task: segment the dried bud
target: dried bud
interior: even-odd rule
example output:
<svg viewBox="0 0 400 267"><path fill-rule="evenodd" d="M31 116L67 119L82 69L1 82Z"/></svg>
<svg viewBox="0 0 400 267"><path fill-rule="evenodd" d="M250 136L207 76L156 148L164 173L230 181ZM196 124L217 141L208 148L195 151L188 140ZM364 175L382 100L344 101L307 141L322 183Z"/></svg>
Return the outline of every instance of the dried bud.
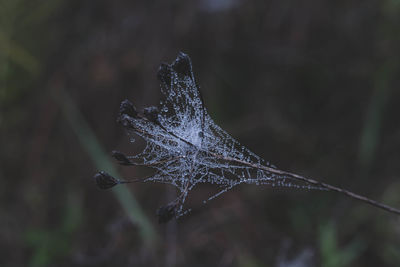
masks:
<svg viewBox="0 0 400 267"><path fill-rule="evenodd" d="M128 159L126 155L121 152L117 151L113 150L115 151L112 151L112 156L117 160L118 160L121 165L132 165L132 162Z"/></svg>
<svg viewBox="0 0 400 267"><path fill-rule="evenodd" d="M172 63L172 68L179 74L186 76L190 76L191 78L192 72L192 66L191 61L188 55L182 52L180 52L177 58L173 64Z"/></svg>
<svg viewBox="0 0 400 267"><path fill-rule="evenodd" d="M130 100L125 99L125 100L121 102L120 107L120 116L124 115L125 114L131 117L135 118L137 116L137 112L135 107L132 102L128 101Z"/></svg>
<svg viewBox="0 0 400 267"><path fill-rule="evenodd" d="M121 124L123 124L121 125L127 129L131 129L135 128L133 126L132 120L131 122L131 117L127 116L129 115L123 114L122 115L118 117L117 122Z"/></svg>
<svg viewBox="0 0 400 267"><path fill-rule="evenodd" d="M120 183L120 181L107 173L103 171L101 171L94 176L96 183L99 188L104 190L107 189L111 188Z"/></svg>
<svg viewBox="0 0 400 267"><path fill-rule="evenodd" d="M143 110L144 116L150 121L154 123L158 123L158 117L159 111L157 107L153 106L149 107L148 107Z"/></svg>
<svg viewBox="0 0 400 267"><path fill-rule="evenodd" d="M159 223L166 223L172 219L176 214L176 210L177 206L176 203L169 203L169 204L165 206L162 206L157 210L156 215L157 213Z"/></svg>

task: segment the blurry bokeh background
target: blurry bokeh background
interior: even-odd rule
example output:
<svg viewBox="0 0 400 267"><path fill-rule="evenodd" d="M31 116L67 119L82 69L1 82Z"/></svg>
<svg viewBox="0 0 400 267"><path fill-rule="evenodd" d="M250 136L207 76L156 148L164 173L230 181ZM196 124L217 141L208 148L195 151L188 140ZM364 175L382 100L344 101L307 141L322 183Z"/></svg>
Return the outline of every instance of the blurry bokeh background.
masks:
<svg viewBox="0 0 400 267"><path fill-rule="evenodd" d="M346 188L400 208L400 23L400 2L396 0L372 1L290 1L286 0L260 1L228 0L178 1L93 1L59 0L48 1L0 0L0 266L277 266L281 267L318 266L400 266L400 217L334 193L314 191L269 188L261 186L239 186L194 213L165 225L158 225L154 210L174 198L175 190L169 186L156 184L136 184L107 191L97 190L92 177L99 169L124 177L142 177L148 170L119 167L109 155L116 148L131 155L139 152L144 142L131 144L116 119L120 101L128 97L138 108L158 104L160 93L156 73L161 62L171 62L180 50L191 55L195 74L209 112L218 124L257 154L281 168ZM194 192L193 198L200 201L208 197L202 192Z"/></svg>

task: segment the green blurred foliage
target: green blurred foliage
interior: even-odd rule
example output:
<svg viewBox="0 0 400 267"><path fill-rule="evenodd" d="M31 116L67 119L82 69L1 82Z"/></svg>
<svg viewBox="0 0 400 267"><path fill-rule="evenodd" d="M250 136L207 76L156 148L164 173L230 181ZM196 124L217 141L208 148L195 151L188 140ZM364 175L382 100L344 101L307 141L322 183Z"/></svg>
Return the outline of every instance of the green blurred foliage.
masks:
<svg viewBox="0 0 400 267"><path fill-rule="evenodd" d="M84 218L84 213L82 209L82 200L78 194L74 194L71 190L69 196L67 196L66 205L64 209L64 215L62 221L52 229L28 229L25 235L27 244L32 250L32 255L28 266L37 267L50 266L57 262L60 262L64 258L70 255L72 248L74 234L82 223L82 219Z"/></svg>
<svg viewBox="0 0 400 267"><path fill-rule="evenodd" d="M338 236L336 228L332 223L327 223L320 226L319 231L319 245L321 256L321 266L328 267L339 267L352 266L352 262L365 250L365 245L363 241L358 239L352 240L346 245L342 248L340 248L338 243L337 236Z"/></svg>

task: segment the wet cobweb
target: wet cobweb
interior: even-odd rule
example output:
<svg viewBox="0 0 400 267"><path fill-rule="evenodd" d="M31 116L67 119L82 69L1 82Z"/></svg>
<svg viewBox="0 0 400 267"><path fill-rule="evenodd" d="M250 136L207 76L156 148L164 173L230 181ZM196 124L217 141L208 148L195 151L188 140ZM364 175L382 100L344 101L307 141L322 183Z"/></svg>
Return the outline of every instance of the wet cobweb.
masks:
<svg viewBox="0 0 400 267"><path fill-rule="evenodd" d="M172 64L161 64L158 73L158 78L161 84L162 98L159 107L147 107L140 114L129 100L124 100L121 104L118 120L128 132L132 143L138 135L145 140L146 146L140 154L129 156L117 151L113 151L113 155L122 165L147 166L155 170L153 175L148 178L119 181L104 172L97 173L95 177L99 186L104 189L120 183L125 183L135 181L167 183L179 189L179 195L176 200L160 208L157 212L160 222L165 222L174 217L178 218L189 211L184 209L184 204L190 191L200 184L211 184L218 188L218 192L205 197L203 203L209 201L240 184L271 185L269 186L314 189L321 189L314 185L275 171L276 167L261 158L242 145L216 124L209 115L205 107L193 74L191 61L188 55L181 52Z"/></svg>

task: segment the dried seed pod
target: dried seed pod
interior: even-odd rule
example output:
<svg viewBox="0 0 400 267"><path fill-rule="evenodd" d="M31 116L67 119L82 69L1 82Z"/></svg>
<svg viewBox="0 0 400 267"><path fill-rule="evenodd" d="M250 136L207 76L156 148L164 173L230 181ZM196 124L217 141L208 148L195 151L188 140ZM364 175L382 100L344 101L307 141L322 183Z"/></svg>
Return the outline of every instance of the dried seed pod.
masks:
<svg viewBox="0 0 400 267"><path fill-rule="evenodd" d="M176 203L169 203L168 205L162 206L157 210L156 215L157 213L159 223L166 223L172 219L176 214L176 210L177 206Z"/></svg>
<svg viewBox="0 0 400 267"><path fill-rule="evenodd" d="M120 183L120 181L107 173L103 171L98 172L100 173L95 174L94 178L95 178L96 183L99 188L104 190L107 189L111 188Z"/></svg>
<svg viewBox="0 0 400 267"><path fill-rule="evenodd" d="M131 101L130 103L130 101L126 99L122 101L120 105L120 116L121 116L125 114L131 117L136 118L137 116L137 112L135 107Z"/></svg>
<svg viewBox="0 0 400 267"><path fill-rule="evenodd" d="M127 129L134 129L134 127L131 121L131 117L130 116L126 114L122 114L122 115L118 117L117 122L121 124L122 124L123 127Z"/></svg>
<svg viewBox="0 0 400 267"><path fill-rule="evenodd" d="M112 152L112 157L113 157L117 160L118 160L121 165L133 165L133 163L128 159L126 155L121 152L115 150L113 151Z"/></svg>
<svg viewBox="0 0 400 267"><path fill-rule="evenodd" d="M158 124L159 120L158 121L159 109L157 107L153 106L145 108L144 108L143 112L145 117L150 121Z"/></svg>
<svg viewBox="0 0 400 267"><path fill-rule="evenodd" d="M172 65L173 70L175 70L175 72L181 75L186 76L192 77L192 66L191 61L188 55L182 52L180 52L178 56Z"/></svg>

